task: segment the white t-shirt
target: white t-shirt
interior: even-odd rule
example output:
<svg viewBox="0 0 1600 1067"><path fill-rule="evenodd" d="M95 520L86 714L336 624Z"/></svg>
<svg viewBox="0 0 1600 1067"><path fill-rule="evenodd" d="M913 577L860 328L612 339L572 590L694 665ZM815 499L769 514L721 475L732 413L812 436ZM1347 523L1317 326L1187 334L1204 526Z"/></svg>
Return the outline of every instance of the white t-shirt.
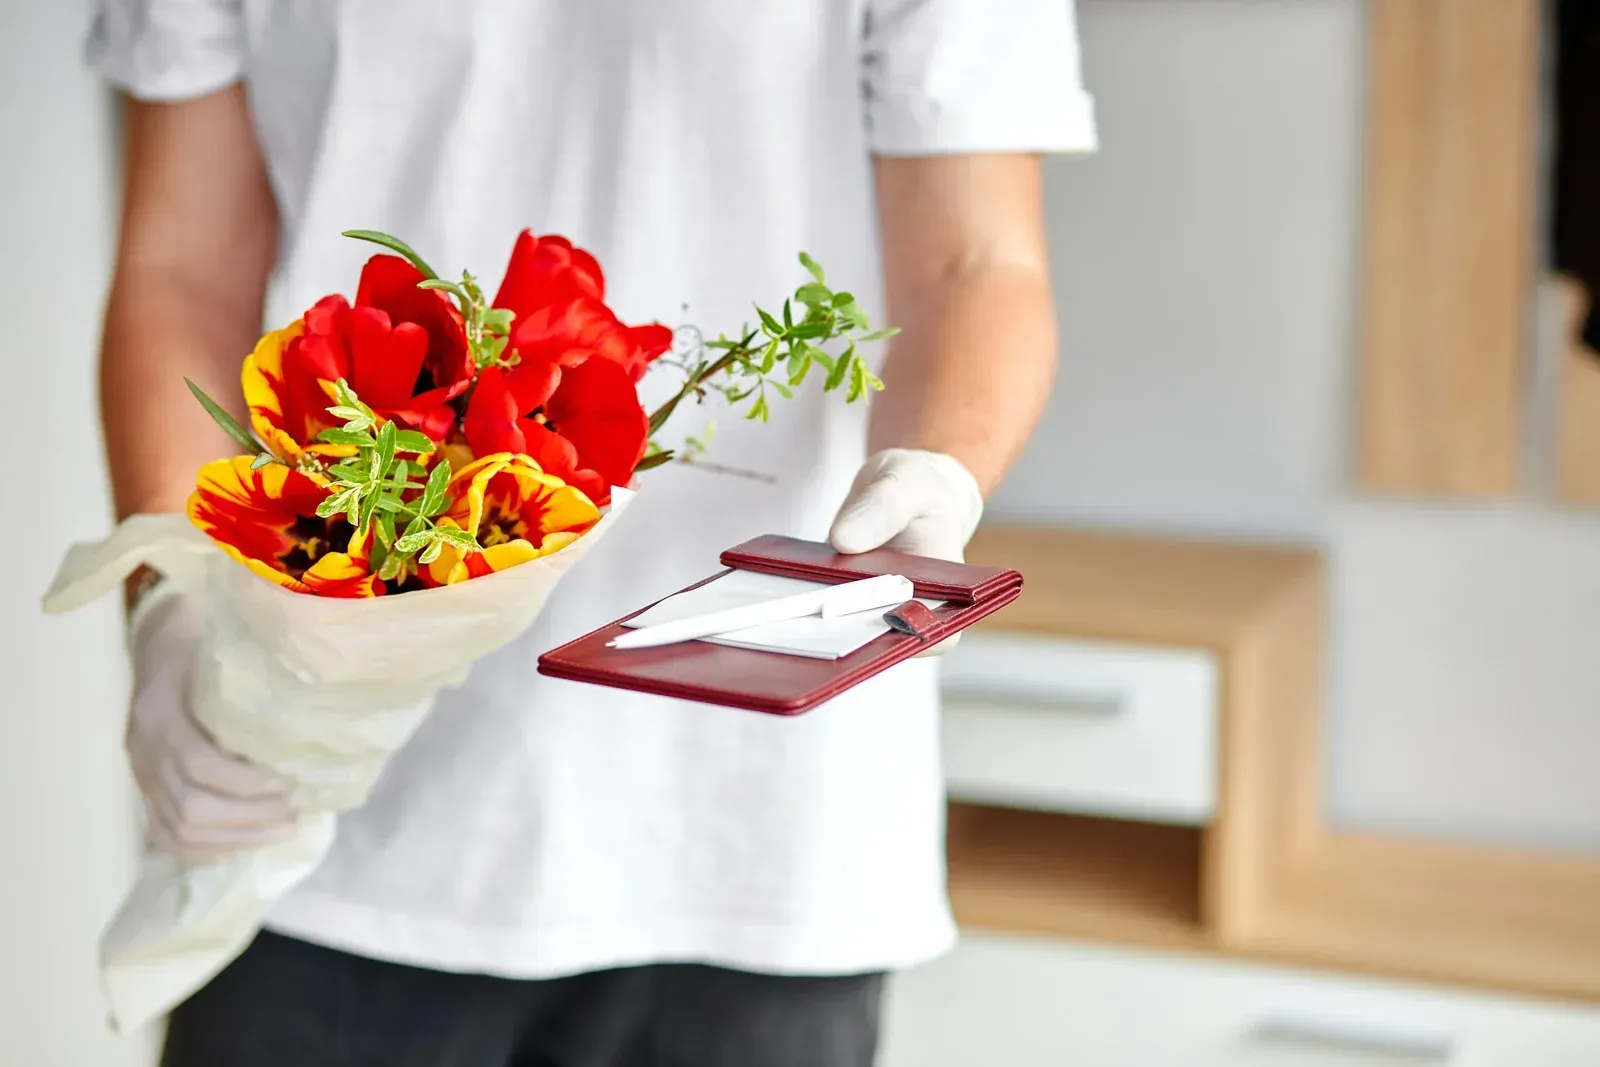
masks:
<svg viewBox="0 0 1600 1067"><path fill-rule="evenodd" d="M146 100L184 100L244 79L284 223L279 269L269 301L269 324L285 324L327 292L351 293L369 247L338 236L357 226L401 235L446 275L467 267L493 288L519 229L564 233L600 257L609 301L624 319L732 332L752 316L751 300L776 304L803 279L795 254L804 248L881 319L881 288L871 173L871 155L1090 150L1094 141L1091 103L1081 87L1071 0L99 0L89 56L111 82ZM954 937L944 892L942 798L933 665L908 662L795 720L551 680L536 674L537 654L714 571L721 549L768 531L821 539L864 453L864 411L812 385L762 425L720 418L712 459L772 477L771 483L670 464L647 474L627 518L570 577L532 631L480 664L464 686L444 694L423 729L391 763L366 807L344 816L332 855L271 914L273 929L366 955L443 969L539 977L652 961L699 961L774 973L844 973L913 965L945 950ZM681 409L666 437L700 432L716 410ZM647 407L671 391L665 368L645 378Z"/></svg>

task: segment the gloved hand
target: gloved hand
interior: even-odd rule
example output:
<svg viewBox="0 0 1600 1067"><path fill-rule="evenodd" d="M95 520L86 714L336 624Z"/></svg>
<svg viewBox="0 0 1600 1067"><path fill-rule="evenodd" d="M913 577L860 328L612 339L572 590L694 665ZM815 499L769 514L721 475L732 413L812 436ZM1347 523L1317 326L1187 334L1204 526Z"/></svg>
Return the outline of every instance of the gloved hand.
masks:
<svg viewBox="0 0 1600 1067"><path fill-rule="evenodd" d="M135 778L145 800L151 844L192 863L213 862L235 852L285 840L297 829L296 815L289 802L287 785L268 771L228 755L209 738L188 712L187 685L192 657L202 630L200 606L192 599L162 585L151 591L135 612L129 640L134 683L125 744Z"/></svg>
<svg viewBox="0 0 1600 1067"><path fill-rule="evenodd" d="M948 454L893 448L872 455L863 466L833 524L829 537L836 551L859 554L882 546L960 563L964 548L977 526L983 509L982 495L974 476L957 460ZM920 654L939 654L954 646L956 638L947 639Z"/></svg>

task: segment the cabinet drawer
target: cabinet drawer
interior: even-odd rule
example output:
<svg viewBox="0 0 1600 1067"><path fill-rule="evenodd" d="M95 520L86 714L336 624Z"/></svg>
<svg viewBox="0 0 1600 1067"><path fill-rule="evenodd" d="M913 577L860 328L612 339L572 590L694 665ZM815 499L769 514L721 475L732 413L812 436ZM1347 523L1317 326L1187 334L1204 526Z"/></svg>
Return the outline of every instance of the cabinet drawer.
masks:
<svg viewBox="0 0 1600 1067"><path fill-rule="evenodd" d="M978 802L1189 824L1204 824L1214 812L1216 789L1217 667L1213 657L1203 651L1145 648L1038 635L972 631L944 659L941 681L944 701L943 740L947 784L953 798Z"/></svg>
<svg viewBox="0 0 1600 1067"><path fill-rule="evenodd" d="M886 1016L883 1067L957 1067L980 1062L1025 1067L1457 1067L1596 1067L1600 1062L1600 1011L1592 1008L1286 969L1198 956L1177 956L1045 940L966 935L953 955L894 977Z"/></svg>

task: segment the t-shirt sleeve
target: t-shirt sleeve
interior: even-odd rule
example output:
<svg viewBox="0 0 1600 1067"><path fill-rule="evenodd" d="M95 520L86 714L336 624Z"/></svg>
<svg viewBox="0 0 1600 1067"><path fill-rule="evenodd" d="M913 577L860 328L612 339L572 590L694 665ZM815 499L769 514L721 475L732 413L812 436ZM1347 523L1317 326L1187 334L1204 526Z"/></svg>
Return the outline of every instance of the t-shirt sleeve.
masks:
<svg viewBox="0 0 1600 1067"><path fill-rule="evenodd" d="M175 101L202 96L239 80L244 66L244 31L240 0L92 0L93 19L86 46L88 64L113 85L142 100Z"/></svg>
<svg viewBox="0 0 1600 1067"><path fill-rule="evenodd" d="M1087 152L1097 147L1092 99L1083 87L1073 0L867 0L862 77L870 148L883 155L920 155L1006 151Z"/></svg>

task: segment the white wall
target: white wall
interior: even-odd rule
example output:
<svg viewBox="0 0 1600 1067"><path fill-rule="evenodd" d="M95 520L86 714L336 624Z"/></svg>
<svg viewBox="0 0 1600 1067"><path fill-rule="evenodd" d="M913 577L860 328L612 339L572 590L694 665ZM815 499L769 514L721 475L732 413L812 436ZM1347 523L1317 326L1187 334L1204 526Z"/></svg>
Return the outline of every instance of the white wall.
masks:
<svg viewBox="0 0 1600 1067"><path fill-rule="evenodd" d="M1056 161L1050 174L1051 224L1066 353L1063 373L1045 425L992 506L996 515L1174 532L1287 538L1325 545L1331 563L1330 806L1338 822L1537 843L1600 848L1600 654L1600 520L1527 504L1452 507L1362 500L1351 490L1346 462L1355 358L1360 215L1362 14L1360 0L1079 0L1087 78L1097 100L1103 147L1092 159Z"/></svg>
<svg viewBox="0 0 1600 1067"><path fill-rule="evenodd" d="M80 4L5 0L0 5L0 275L0 344L8 370L4 405L6 561L0 568L0 679L0 1039L0 1063L22 1067L131 1067L152 1062L150 1035L122 1040L106 1032L94 968L94 940L131 878L136 841L131 788L120 748L123 678L118 614L110 602L69 618L42 618L37 600L68 540L102 534L107 522L94 409L93 355L110 258L115 181L108 100L76 60L86 16Z"/></svg>

